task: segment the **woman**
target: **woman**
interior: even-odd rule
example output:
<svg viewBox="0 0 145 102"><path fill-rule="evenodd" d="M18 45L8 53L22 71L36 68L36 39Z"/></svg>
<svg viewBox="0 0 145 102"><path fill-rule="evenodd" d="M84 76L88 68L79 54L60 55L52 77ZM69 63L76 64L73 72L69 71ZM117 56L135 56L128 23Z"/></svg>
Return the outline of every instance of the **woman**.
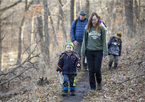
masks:
<svg viewBox="0 0 145 102"><path fill-rule="evenodd" d="M99 19L99 15L98 17L97 13L93 12L90 17L88 21L87 26L85 28L83 42L81 50L81 56L84 57L86 53L88 63L89 71L89 81L91 90L89 91L94 91L96 88L96 82L97 80L97 90L101 90L102 89L102 85L101 83L102 79L101 74L101 69L102 57L105 58L107 56L108 52L106 41L106 32L104 27L100 25ZM95 80L96 77L96 81Z"/></svg>

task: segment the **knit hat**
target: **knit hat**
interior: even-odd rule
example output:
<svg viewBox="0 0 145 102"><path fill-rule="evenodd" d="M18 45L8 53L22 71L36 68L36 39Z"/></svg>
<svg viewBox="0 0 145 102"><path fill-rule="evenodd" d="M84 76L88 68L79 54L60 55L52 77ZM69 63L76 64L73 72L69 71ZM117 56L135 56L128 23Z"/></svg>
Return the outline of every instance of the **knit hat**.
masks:
<svg viewBox="0 0 145 102"><path fill-rule="evenodd" d="M116 38L121 39L122 33L123 32L119 32L116 34Z"/></svg>
<svg viewBox="0 0 145 102"><path fill-rule="evenodd" d="M74 47L74 44L70 41L66 43L65 46L66 47L68 45L72 45L70 46Z"/></svg>
<svg viewBox="0 0 145 102"><path fill-rule="evenodd" d="M86 13L83 9L80 13L80 15L85 16L86 14Z"/></svg>

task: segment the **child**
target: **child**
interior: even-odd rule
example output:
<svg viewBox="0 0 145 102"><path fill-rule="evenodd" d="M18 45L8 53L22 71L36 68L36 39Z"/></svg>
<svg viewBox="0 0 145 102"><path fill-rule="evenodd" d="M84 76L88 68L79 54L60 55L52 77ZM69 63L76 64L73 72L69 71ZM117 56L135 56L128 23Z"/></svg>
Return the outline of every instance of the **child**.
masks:
<svg viewBox="0 0 145 102"><path fill-rule="evenodd" d="M110 37L110 41L108 43L108 54L110 55L110 59L108 67L108 69L110 69L112 65L112 64L114 60L114 69L117 69L118 62L118 58L121 54L122 45L122 41L121 38L122 32L119 32L115 35L117 36Z"/></svg>
<svg viewBox="0 0 145 102"><path fill-rule="evenodd" d="M70 89L71 95L75 95L75 76L77 75L76 71L76 67L80 67L81 61L80 63L80 58L78 56L73 50L74 50L74 46L72 42L67 42L65 45L66 51L64 52L60 55L57 67L57 73L58 71L63 73L64 80L63 85L63 91L62 95L65 96L68 94L68 81L70 84Z"/></svg>

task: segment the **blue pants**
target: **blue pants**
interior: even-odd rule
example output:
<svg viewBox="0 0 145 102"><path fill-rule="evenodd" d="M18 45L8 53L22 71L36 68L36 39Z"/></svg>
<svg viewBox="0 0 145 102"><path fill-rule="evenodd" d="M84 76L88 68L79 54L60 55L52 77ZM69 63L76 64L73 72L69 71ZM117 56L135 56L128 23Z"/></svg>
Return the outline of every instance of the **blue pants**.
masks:
<svg viewBox="0 0 145 102"><path fill-rule="evenodd" d="M63 90L66 91L68 90L68 86L70 85L70 89L71 93L73 91L75 91L75 75L69 74L65 74L63 75L64 79L63 86Z"/></svg>
<svg viewBox="0 0 145 102"><path fill-rule="evenodd" d="M96 82L97 81L98 84L100 84L102 80L101 73L101 66L103 54L103 53L102 49L101 51L89 51L87 50L86 52L88 64L89 70L89 78L90 88L92 89L96 89ZM96 79L96 80L95 82L95 77Z"/></svg>

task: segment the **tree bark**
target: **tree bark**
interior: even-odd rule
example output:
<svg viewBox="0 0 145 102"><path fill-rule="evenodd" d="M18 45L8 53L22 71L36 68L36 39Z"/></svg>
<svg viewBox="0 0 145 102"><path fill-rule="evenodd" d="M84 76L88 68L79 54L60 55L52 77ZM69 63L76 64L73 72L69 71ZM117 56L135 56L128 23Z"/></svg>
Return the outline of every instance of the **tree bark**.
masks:
<svg viewBox="0 0 145 102"><path fill-rule="evenodd" d="M1 73L2 65L2 42L1 29L1 22L0 25L0 71ZM0 23L1 21L1 13L0 15ZM1 3L0 5L1 7Z"/></svg>
<svg viewBox="0 0 145 102"><path fill-rule="evenodd" d="M76 0L71 0L70 11L70 26L74 20L74 1Z"/></svg>
<svg viewBox="0 0 145 102"><path fill-rule="evenodd" d="M59 30L60 18L61 18L60 15L61 11L61 7L59 5L59 9L58 18L57 25L56 29ZM62 5L62 4L61 0L59 0L60 5Z"/></svg>
<svg viewBox="0 0 145 102"><path fill-rule="evenodd" d="M49 49L49 40L48 27L48 6L47 8L48 4L47 6L47 0L43 0L44 10L44 26L45 40L45 47L46 61L46 69L50 68L49 67L50 62Z"/></svg>
<svg viewBox="0 0 145 102"><path fill-rule="evenodd" d="M137 0L135 0L135 4L134 11L136 19L137 22L138 20L139 22L140 18L139 15L140 17L139 12L139 8L138 4L139 4Z"/></svg>
<svg viewBox="0 0 145 102"><path fill-rule="evenodd" d="M125 12L127 24L128 32L129 36L128 34L129 38L133 38L133 0L125 0Z"/></svg>
<svg viewBox="0 0 145 102"><path fill-rule="evenodd" d="M23 15L23 20L22 18L21 24L19 28L19 38L18 45L19 43L18 47L18 51L17 64L20 64L21 62L22 46L23 36L24 21L25 23L25 17ZM27 5L28 1L29 0L25 0L25 11L29 10L28 9Z"/></svg>
<svg viewBox="0 0 145 102"><path fill-rule="evenodd" d="M49 9L49 6L48 8L48 15L50 16L49 19L50 17L50 22L52 29L54 41L55 45L54 43L55 46L54 47L59 44L58 43L56 36L54 25L51 15L51 13Z"/></svg>
<svg viewBox="0 0 145 102"><path fill-rule="evenodd" d="M68 41L67 40L66 32L65 28L64 19L64 12L62 8L62 6L58 0L59 5L61 9L60 16L61 14L61 22L62 20L61 25L63 32L63 39L65 39L64 42Z"/></svg>
<svg viewBox="0 0 145 102"><path fill-rule="evenodd" d="M89 0L85 0L85 5L84 9L86 13L86 17L89 18L89 9L90 7Z"/></svg>

